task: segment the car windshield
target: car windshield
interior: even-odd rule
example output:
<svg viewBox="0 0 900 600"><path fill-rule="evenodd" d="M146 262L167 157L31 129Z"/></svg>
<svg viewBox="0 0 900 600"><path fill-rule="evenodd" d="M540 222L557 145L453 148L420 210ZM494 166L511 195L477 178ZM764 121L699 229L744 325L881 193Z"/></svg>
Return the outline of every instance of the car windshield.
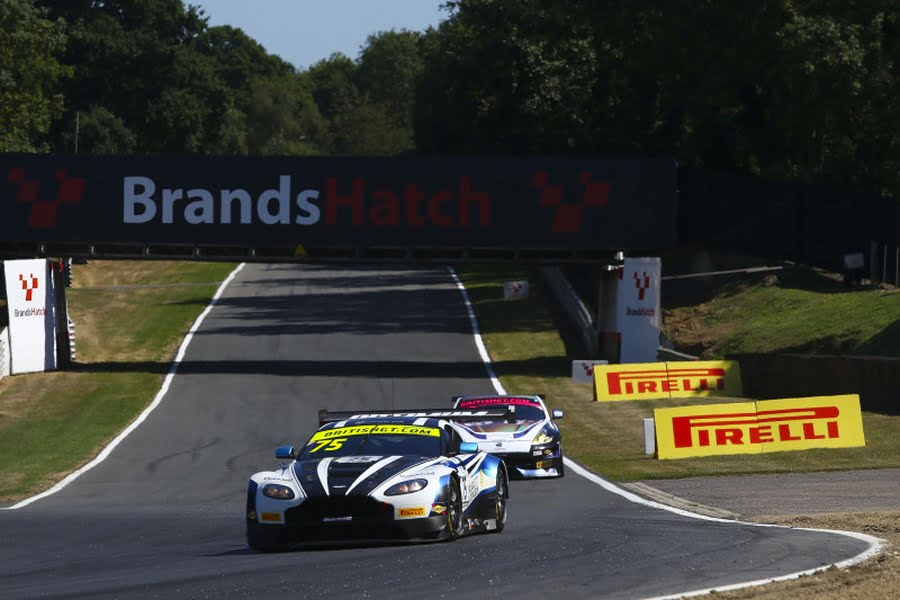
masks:
<svg viewBox="0 0 900 600"><path fill-rule="evenodd" d="M442 452L440 430L436 428L405 425L382 424L344 427L321 430L314 434L302 451L300 459L318 459L327 457L412 455L423 456L440 456Z"/></svg>
<svg viewBox="0 0 900 600"><path fill-rule="evenodd" d="M478 409L489 408L492 410L497 410L508 411L510 406L515 409L515 421L539 421L545 419L545 413L539 404L532 403L499 404L492 402L488 404L476 400L472 401L461 401L458 408L463 409ZM495 417L494 421L505 421L508 417Z"/></svg>

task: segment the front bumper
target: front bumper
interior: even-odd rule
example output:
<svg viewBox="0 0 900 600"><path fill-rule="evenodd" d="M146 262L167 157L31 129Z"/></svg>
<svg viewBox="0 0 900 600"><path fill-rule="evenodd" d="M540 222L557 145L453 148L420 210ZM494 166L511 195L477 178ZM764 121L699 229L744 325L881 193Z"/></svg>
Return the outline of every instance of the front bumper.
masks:
<svg viewBox="0 0 900 600"><path fill-rule="evenodd" d="M563 473L562 465L563 459L560 449L556 448L539 448L535 449L529 448L528 452L511 452L507 453L491 452L496 456L502 459L508 467L510 478L533 478L560 477ZM541 452L537 456L535 452Z"/></svg>
<svg viewBox="0 0 900 600"><path fill-rule="evenodd" d="M348 498L313 498L284 512L284 522L279 524L260 523L253 519L247 519L248 537L259 535L272 539L274 544L289 546L312 542L335 541L403 541L441 539L448 536L446 516L432 512L428 516L413 518L395 518L394 506L368 497L352 497Z"/></svg>

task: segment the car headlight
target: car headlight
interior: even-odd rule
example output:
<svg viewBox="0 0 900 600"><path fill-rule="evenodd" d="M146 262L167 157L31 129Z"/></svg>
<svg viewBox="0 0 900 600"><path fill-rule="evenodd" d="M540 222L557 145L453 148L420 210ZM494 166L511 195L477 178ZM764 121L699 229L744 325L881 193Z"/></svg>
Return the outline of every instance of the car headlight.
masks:
<svg viewBox="0 0 900 600"><path fill-rule="evenodd" d="M426 479L416 479L398 483L391 486L383 493L388 496L393 496L417 492L423 489L427 486L428 482Z"/></svg>
<svg viewBox="0 0 900 600"><path fill-rule="evenodd" d="M532 445L542 445L550 443L554 441L552 436L548 435L548 433L542 430L532 441Z"/></svg>
<svg viewBox="0 0 900 600"><path fill-rule="evenodd" d="M283 500L289 500L295 497L294 491L290 488L286 486L277 484L266 484L262 489L263 495L271 498Z"/></svg>

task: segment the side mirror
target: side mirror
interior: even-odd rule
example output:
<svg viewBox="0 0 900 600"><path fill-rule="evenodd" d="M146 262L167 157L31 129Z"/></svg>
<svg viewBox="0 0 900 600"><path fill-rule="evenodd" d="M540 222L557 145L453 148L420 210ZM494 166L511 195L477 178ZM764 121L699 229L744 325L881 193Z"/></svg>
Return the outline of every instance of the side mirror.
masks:
<svg viewBox="0 0 900 600"><path fill-rule="evenodd" d="M564 414L563 410L556 409L552 411L552 419L558 419L563 418Z"/></svg>
<svg viewBox="0 0 900 600"><path fill-rule="evenodd" d="M295 450L293 446L281 446L275 449L275 458L281 460L291 460L295 458Z"/></svg>
<svg viewBox="0 0 900 600"><path fill-rule="evenodd" d="M460 445L459 450L461 454L473 454L478 452L478 447L477 443L473 442L462 442Z"/></svg>

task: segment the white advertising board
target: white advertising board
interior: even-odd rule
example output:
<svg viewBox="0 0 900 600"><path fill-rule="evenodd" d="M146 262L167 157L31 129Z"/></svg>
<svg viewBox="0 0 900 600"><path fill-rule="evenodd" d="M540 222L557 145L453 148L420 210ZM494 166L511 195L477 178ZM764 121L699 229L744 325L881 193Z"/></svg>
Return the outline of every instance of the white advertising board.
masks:
<svg viewBox="0 0 900 600"><path fill-rule="evenodd" d="M503 283L504 293L504 299L509 300L524 299L528 297L530 292L529 282L526 280L512 281Z"/></svg>
<svg viewBox="0 0 900 600"><path fill-rule="evenodd" d="M593 384L594 382L593 370L595 365L604 365L609 363L605 360L572 360L572 381L575 383L580 383Z"/></svg>
<svg viewBox="0 0 900 600"><path fill-rule="evenodd" d="M55 291L48 261L44 259L4 261L4 268L9 318L9 338L11 373L16 374L57 369L55 313Z"/></svg>
<svg viewBox="0 0 900 600"><path fill-rule="evenodd" d="M620 363L656 362L659 344L660 316L660 287L661 263L659 257L646 257L644 258L625 258L623 267L620 271L620 280L617 290L616 330L621 333Z"/></svg>

